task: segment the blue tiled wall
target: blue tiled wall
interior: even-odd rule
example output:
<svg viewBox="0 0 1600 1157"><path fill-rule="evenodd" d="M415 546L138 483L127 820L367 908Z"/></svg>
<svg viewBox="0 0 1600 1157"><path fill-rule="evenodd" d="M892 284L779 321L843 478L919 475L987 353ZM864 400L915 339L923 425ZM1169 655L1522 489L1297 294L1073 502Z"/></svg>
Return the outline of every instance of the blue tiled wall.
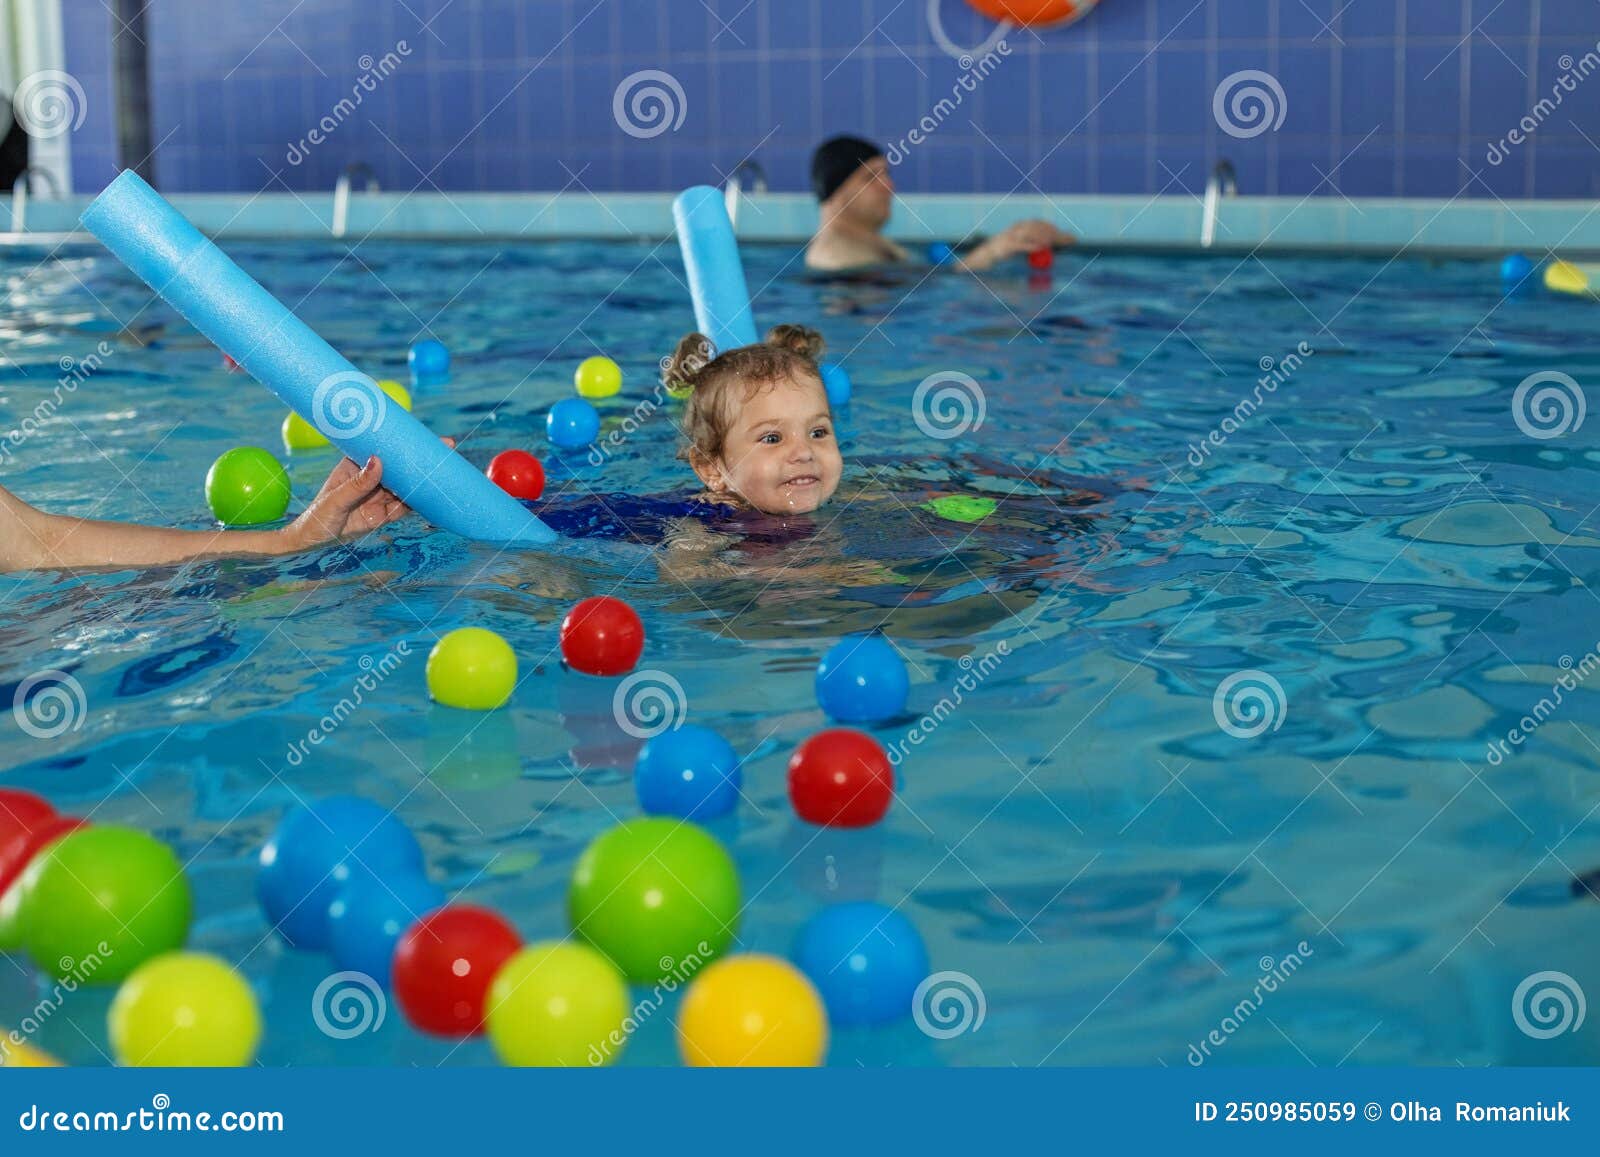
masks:
<svg viewBox="0 0 1600 1157"><path fill-rule="evenodd" d="M840 130L895 142L957 89L963 68L934 42L923 0L302 0L150 0L148 18L159 184L177 191L327 191L345 163L368 161L387 189L499 190L524 189L659 190L715 181L753 152L779 189L804 189L810 147ZM1600 73L1581 79L1550 114L1532 112L1600 41L1598 0L1106 0L1078 26L1010 34L1010 54L895 169L901 188L915 191L1198 192L1216 157L1233 159L1242 191L1291 195L1523 197L1600 197ZM90 114L72 139L76 186L95 191L115 172L109 65L114 20L100 0L64 0L69 66L89 97ZM1223 132L1212 110L1220 80L1246 69L1270 73L1284 92L1282 126L1245 140ZM646 139L624 133L613 116L613 96L624 79L641 70L666 71L682 90L681 125ZM334 107L359 88L365 65L404 41L410 51L349 116ZM942 0L944 29L958 44L975 45L993 28L958 0ZM1541 121L1529 139L1492 164L1488 150L1528 115ZM290 148L327 115L339 123L294 164Z"/></svg>

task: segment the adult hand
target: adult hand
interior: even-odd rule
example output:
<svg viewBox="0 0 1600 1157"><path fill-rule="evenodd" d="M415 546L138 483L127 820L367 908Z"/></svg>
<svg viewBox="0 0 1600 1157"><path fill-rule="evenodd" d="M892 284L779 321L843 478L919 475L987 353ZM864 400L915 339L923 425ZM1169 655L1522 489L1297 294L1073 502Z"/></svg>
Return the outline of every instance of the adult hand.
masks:
<svg viewBox="0 0 1600 1157"><path fill-rule="evenodd" d="M1043 220L1025 220L1013 224L1005 229L996 239L1006 255L1026 254L1041 249L1052 249L1073 244L1075 240L1074 236Z"/></svg>
<svg viewBox="0 0 1600 1157"><path fill-rule="evenodd" d="M333 470L307 509L282 531L292 551L328 542L369 533L406 515L411 510L399 497L382 487L383 466L380 458L372 457L359 469L351 459L343 459ZM455 439L447 437L440 440L454 449Z"/></svg>

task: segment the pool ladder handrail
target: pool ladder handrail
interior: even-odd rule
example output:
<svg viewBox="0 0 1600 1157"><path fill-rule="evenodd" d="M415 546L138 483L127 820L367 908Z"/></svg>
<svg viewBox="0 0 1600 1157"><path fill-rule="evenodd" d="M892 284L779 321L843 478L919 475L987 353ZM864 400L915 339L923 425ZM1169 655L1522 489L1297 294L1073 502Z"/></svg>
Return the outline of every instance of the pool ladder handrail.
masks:
<svg viewBox="0 0 1600 1157"><path fill-rule="evenodd" d="M749 172L751 179L751 193L765 194L768 190L766 174L760 163L752 158L746 158L729 175L724 188L725 203L730 222L736 229L741 200L744 191L740 179L741 173Z"/></svg>
<svg viewBox="0 0 1600 1157"><path fill-rule="evenodd" d="M365 192L376 193L380 188L375 171L366 162L349 163L340 174L335 186L332 221L332 235L336 238L342 238L346 233L351 184L355 177L365 176Z"/></svg>
<svg viewBox="0 0 1600 1157"><path fill-rule="evenodd" d="M12 187L11 231L15 233L25 232L27 208L29 193L28 181L30 176L35 174L45 179L50 199L60 199L62 193L55 174L46 168L30 165L19 173Z"/></svg>
<svg viewBox="0 0 1600 1157"><path fill-rule="evenodd" d="M1237 183L1234 165L1227 159L1222 159L1217 163L1207 183L1203 204L1203 219L1200 243L1203 248L1210 248L1214 244L1216 227L1221 198L1237 196Z"/></svg>

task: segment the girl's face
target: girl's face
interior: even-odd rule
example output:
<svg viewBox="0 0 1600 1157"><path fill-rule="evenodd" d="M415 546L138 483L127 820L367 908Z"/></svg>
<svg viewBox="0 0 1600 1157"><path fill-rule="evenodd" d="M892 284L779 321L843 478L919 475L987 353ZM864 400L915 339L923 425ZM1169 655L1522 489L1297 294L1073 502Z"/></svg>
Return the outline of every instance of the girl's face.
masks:
<svg viewBox="0 0 1600 1157"><path fill-rule="evenodd" d="M826 396L820 381L793 377L757 389L741 408L726 437L720 458L695 467L701 479L712 491L732 491L758 510L771 514L806 513L816 510L834 494L842 473L842 461Z"/></svg>

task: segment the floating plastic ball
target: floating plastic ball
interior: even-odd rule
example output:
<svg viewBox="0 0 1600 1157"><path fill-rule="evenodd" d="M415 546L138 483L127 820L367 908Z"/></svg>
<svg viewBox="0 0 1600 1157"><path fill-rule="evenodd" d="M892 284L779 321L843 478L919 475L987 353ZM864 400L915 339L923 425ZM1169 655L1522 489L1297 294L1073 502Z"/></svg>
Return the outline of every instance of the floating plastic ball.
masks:
<svg viewBox="0 0 1600 1157"><path fill-rule="evenodd" d="M975 10L997 21L1007 20L1021 26L1042 26L1075 20L1085 15L1096 6L1099 0L966 0Z"/></svg>
<svg viewBox="0 0 1600 1157"><path fill-rule="evenodd" d="M585 447L591 444L598 434L600 426L599 414L590 403L580 398L568 398L557 402L550 409L547 416L547 437L554 446L568 449Z"/></svg>
<svg viewBox="0 0 1600 1157"><path fill-rule="evenodd" d="M871 901L831 905L807 922L797 937L793 959L821 994L831 1024L838 1026L875 1025L899 1020L911 1013L914 993L931 972L924 942L912 922L899 911Z"/></svg>
<svg viewBox="0 0 1600 1157"><path fill-rule="evenodd" d="M312 450L330 446L331 442L322 432L291 410L282 423L281 433L285 448L290 451ZM407 412L412 411L412 399L409 391L399 382L386 379L377 381L377 386Z"/></svg>
<svg viewBox="0 0 1600 1157"><path fill-rule="evenodd" d="M476 1035L483 1032L487 995L495 975L522 947L517 931L499 915L487 909L470 905L450 905L437 910L412 926L400 938L393 961L393 993L410 1023L420 1030L439 1036L460 1037Z"/></svg>
<svg viewBox="0 0 1600 1157"><path fill-rule="evenodd" d="M821 731L801 743L788 763L788 790L795 812L806 821L823 826L860 827L878 822L887 811L893 797L893 773L886 751L872 736L846 727Z"/></svg>
<svg viewBox="0 0 1600 1157"><path fill-rule="evenodd" d="M921 507L944 519L965 523L976 523L993 514L999 504L995 499L982 496L962 495L947 495L924 502Z"/></svg>
<svg viewBox="0 0 1600 1157"><path fill-rule="evenodd" d="M734 864L718 840L696 825L663 818L645 818L624 822L592 840L578 861L568 892L568 912L574 931L611 959L633 983L650 984L669 976L683 977L724 951L733 940L740 914L740 885Z"/></svg>
<svg viewBox="0 0 1600 1157"><path fill-rule="evenodd" d="M181 946L188 935L192 911L191 892L178 858L168 846L141 831L117 826L84 827L63 837L33 859L15 887L21 889L18 918L27 949L42 972L90 985L120 982L147 960Z"/></svg>
<svg viewBox="0 0 1600 1157"><path fill-rule="evenodd" d="M15 789L0 788L0 894L4 893L25 868L35 851L39 834L60 825L61 819L48 801L33 793Z"/></svg>
<svg viewBox="0 0 1600 1157"><path fill-rule="evenodd" d="M822 1065L827 1049L830 1028L822 1000L806 976L786 961L762 954L739 954L717 962L699 973L690 985L679 1011L677 1024L680 1053L685 1064L696 1067L805 1067Z"/></svg>
<svg viewBox="0 0 1600 1157"><path fill-rule="evenodd" d="M728 741L711 729L691 724L653 736L642 748L635 767L634 781L641 808L647 813L704 821L731 813L738 803L742 782L740 760Z"/></svg>
<svg viewBox="0 0 1600 1157"><path fill-rule="evenodd" d="M1500 266L1500 276L1503 284L1508 288L1515 288L1529 284L1535 269L1534 263L1522 253L1513 253L1504 258Z"/></svg>
<svg viewBox="0 0 1600 1157"><path fill-rule="evenodd" d="M851 381L846 371L839 365L832 363L823 363L819 368L825 391L830 407L842 406L851 399Z"/></svg>
<svg viewBox="0 0 1600 1157"><path fill-rule="evenodd" d="M448 374L450 367L450 352L441 342L431 339L424 339L413 344L408 353L408 364L414 381L428 379L438 379Z"/></svg>
<svg viewBox="0 0 1600 1157"><path fill-rule="evenodd" d="M24 928L21 921L22 899L20 880L27 867L54 842L86 825L82 819L57 815L40 821L28 831L16 834L0 850L0 952L15 951L25 946Z"/></svg>
<svg viewBox="0 0 1600 1157"><path fill-rule="evenodd" d="M442 705L469 710L492 710L504 705L516 687L518 667L515 653L507 642L496 633L483 628L465 627L450 631L435 644L428 657L425 673L430 696Z"/></svg>
<svg viewBox="0 0 1600 1157"><path fill-rule="evenodd" d="M0 1038L0 1067L23 1068L38 1068L61 1067L61 1063L41 1050L23 1043L19 1044L8 1037Z"/></svg>
<svg viewBox="0 0 1600 1157"><path fill-rule="evenodd" d="M1052 269L1054 262L1054 254L1052 250L1047 248L1042 248L1031 251L1027 256L1028 266L1037 271L1046 271Z"/></svg>
<svg viewBox="0 0 1600 1157"><path fill-rule="evenodd" d="M117 992L108 1012L109 1039L116 1062L123 1067L244 1067L253 1063L263 1027L255 993L237 971L213 955L172 951L147 962L134 971Z"/></svg>
<svg viewBox="0 0 1600 1157"><path fill-rule="evenodd" d="M251 526L272 522L282 518L288 507L291 495L290 481L285 469L269 451L258 447L238 447L223 454L213 463L205 478L205 498L215 517L225 526Z"/></svg>
<svg viewBox="0 0 1600 1157"><path fill-rule="evenodd" d="M936 265L943 265L953 261L956 255L954 249L945 242L936 242L929 245L927 252L927 256L930 263Z"/></svg>
<svg viewBox="0 0 1600 1157"><path fill-rule="evenodd" d="M513 497L525 501L537 500L543 492L545 485L545 475L542 465L536 457L521 450L507 450L497 455L492 459L486 472L489 480Z"/></svg>
<svg viewBox="0 0 1600 1157"><path fill-rule="evenodd" d="M575 374L575 388L581 397L594 399L610 397L618 393L622 383L622 370L612 359L600 355L585 359L578 367Z"/></svg>
<svg viewBox="0 0 1600 1157"><path fill-rule="evenodd" d="M362 872L346 882L329 908L330 949L339 970L363 973L385 988L390 987L393 958L399 938L417 921L445 905L447 898L444 890L421 875L391 873L381 880Z"/></svg>
<svg viewBox="0 0 1600 1157"><path fill-rule="evenodd" d="M239 364L230 354L222 353L222 362L224 369L231 373L242 371Z"/></svg>
<svg viewBox="0 0 1600 1157"><path fill-rule="evenodd" d="M498 970L487 996L487 1031L492 1046L502 1063L515 1066L597 1067L613 1063L627 1042L622 1028L631 1010L628 989L616 967L603 954L583 944L547 940L523 948Z"/></svg>
<svg viewBox="0 0 1600 1157"><path fill-rule="evenodd" d="M402 822L376 803L354 796L335 796L290 810L262 850L256 889L267 919L293 948L320 950L330 947L329 908L349 881L358 874L386 878L394 874L423 875L423 855L415 838Z"/></svg>
<svg viewBox="0 0 1600 1157"><path fill-rule="evenodd" d="M559 646L564 659L575 670L596 676L617 676L632 670L642 654L645 638L643 624L636 612L622 600L607 596L598 596L580 601L564 616L559 629Z"/></svg>
<svg viewBox="0 0 1600 1157"><path fill-rule="evenodd" d="M876 723L895 718L904 712L909 689L909 678L905 664L894 648L881 634L847 636L833 646L820 661L815 678L815 690L819 704L832 720L845 723Z"/></svg>

